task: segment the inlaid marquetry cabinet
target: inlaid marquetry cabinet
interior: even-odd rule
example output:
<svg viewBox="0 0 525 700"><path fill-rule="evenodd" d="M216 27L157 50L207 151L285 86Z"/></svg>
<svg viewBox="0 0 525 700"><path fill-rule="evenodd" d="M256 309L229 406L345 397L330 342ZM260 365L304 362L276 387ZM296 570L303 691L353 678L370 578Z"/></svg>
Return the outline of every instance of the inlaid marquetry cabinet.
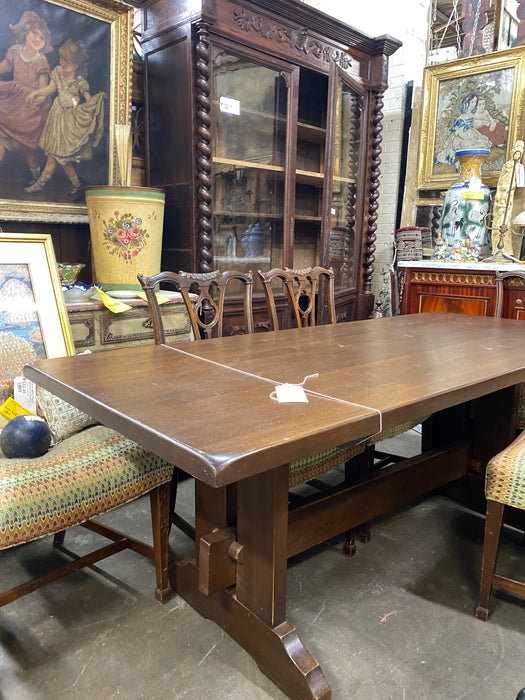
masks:
<svg viewBox="0 0 525 700"><path fill-rule="evenodd" d="M166 205L162 268L206 272L216 269L264 270L284 266L303 268L317 264L335 267L338 317L347 320L366 317L374 306L371 289L374 260L380 167L383 96L387 83L388 58L401 44L387 35L374 39L296 0L145 0L141 5L143 12L143 41L146 117L146 183L166 189ZM261 287L255 286L255 324L262 327L266 316ZM238 328L242 321L234 304L230 311L230 326Z"/></svg>
<svg viewBox="0 0 525 700"><path fill-rule="evenodd" d="M493 316L496 309L496 271L523 270L523 266L516 264L477 263L463 264L444 263L437 261L422 261L420 262L402 262L398 264L398 278L401 302L400 307L401 314L427 312L449 312L485 316ZM511 278L504 281L502 317L525 320L525 286L523 280Z"/></svg>

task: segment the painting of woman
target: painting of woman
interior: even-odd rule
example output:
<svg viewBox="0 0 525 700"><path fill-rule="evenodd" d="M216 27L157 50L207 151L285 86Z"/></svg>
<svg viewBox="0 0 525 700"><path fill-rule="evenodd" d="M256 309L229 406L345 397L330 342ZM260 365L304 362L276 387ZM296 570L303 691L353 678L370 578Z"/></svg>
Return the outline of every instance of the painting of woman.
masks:
<svg viewBox="0 0 525 700"><path fill-rule="evenodd" d="M30 182L36 181L40 174L39 164L35 154L51 105L51 100L48 96L37 105L32 105L27 99L30 92L48 86L51 70L45 54L52 50L50 35L46 22L34 11L24 11L18 23L8 25L15 36L15 43L8 49L4 58L0 63L0 74L12 73L12 80L0 81L0 162L8 151L21 150L24 154L31 173Z"/></svg>
<svg viewBox="0 0 525 700"><path fill-rule="evenodd" d="M478 130L475 120L479 101L479 96L475 93L471 93L466 96L461 106L460 114L454 121L449 134L441 150L436 154L434 162L436 164L442 163L455 164L455 152L468 149L485 149L490 151L493 145L489 138Z"/></svg>

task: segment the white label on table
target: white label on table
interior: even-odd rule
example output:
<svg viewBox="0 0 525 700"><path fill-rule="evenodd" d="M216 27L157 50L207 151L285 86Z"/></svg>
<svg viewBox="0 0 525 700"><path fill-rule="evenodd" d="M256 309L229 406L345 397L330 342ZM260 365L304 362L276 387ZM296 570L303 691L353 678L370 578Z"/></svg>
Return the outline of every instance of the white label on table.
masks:
<svg viewBox="0 0 525 700"><path fill-rule="evenodd" d="M221 96L219 102L220 112L227 114L235 115L240 116L240 101L232 97L225 96Z"/></svg>
<svg viewBox="0 0 525 700"><path fill-rule="evenodd" d="M302 386L291 384L282 384L276 386L275 391L276 397L278 402L308 402L308 399Z"/></svg>

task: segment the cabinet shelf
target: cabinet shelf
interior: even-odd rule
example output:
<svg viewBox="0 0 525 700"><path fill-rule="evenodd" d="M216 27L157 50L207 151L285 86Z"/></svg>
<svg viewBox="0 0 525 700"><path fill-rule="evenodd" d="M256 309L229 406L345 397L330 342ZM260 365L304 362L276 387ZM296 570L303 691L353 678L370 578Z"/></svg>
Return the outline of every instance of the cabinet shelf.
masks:
<svg viewBox="0 0 525 700"><path fill-rule="evenodd" d="M217 175L221 172L228 172L228 168L219 168L216 166L233 166L237 168L250 169L257 169L276 172L274 173L285 173L285 167L270 164L248 161L218 157L213 157L213 162Z"/></svg>
<svg viewBox="0 0 525 700"><path fill-rule="evenodd" d="M302 170L296 170L296 182L299 184L305 184L314 185L319 187L323 187L324 178L324 174L319 172L310 171Z"/></svg>
<svg viewBox="0 0 525 700"><path fill-rule="evenodd" d="M279 220L283 218L283 215L279 213L263 213L252 211L235 211L220 209L214 209L214 216L221 216L242 219L252 219L261 220L268 219Z"/></svg>
<svg viewBox="0 0 525 700"><path fill-rule="evenodd" d="M297 127L297 139L299 140L318 143L323 143L326 139L326 129L321 127L315 126L302 122L298 122Z"/></svg>
<svg viewBox="0 0 525 700"><path fill-rule="evenodd" d="M318 216L296 214L295 219L296 222L308 222L321 223L322 221L322 217Z"/></svg>
<svg viewBox="0 0 525 700"><path fill-rule="evenodd" d="M215 262L224 263L228 263L228 265L234 265L247 264L247 263L251 265L268 264L271 262L271 258L268 256L259 256L255 257L245 256L214 256Z"/></svg>

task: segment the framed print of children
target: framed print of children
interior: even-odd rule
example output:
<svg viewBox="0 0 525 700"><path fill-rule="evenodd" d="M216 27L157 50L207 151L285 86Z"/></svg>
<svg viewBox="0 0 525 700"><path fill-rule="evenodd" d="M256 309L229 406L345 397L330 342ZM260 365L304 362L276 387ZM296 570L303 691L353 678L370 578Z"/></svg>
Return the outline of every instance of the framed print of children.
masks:
<svg viewBox="0 0 525 700"><path fill-rule="evenodd" d="M87 53L84 43L68 38L59 48L59 65L53 68L48 85L33 91L27 97L27 102L37 108L50 94L57 93L46 121L39 143L47 158L46 163L38 179L24 190L29 193L37 192L43 189L55 172L57 164L61 165L70 181L72 188L68 194L74 200L81 194L81 185L74 164L86 160L92 160L93 148L99 144L104 130L104 100L107 96L102 90L91 97L89 84L87 80Z"/></svg>
<svg viewBox="0 0 525 700"><path fill-rule="evenodd" d="M11 73L12 80L0 80L0 161L4 159L7 151L20 151L24 156L30 171L29 178L30 182L36 181L41 173L36 155L40 138L51 106L51 98L45 97L38 105L32 106L27 98L34 91L48 86L51 70L45 54L52 50L50 33L46 23L35 11L24 11L17 24L9 24L16 42L8 48L4 58L0 62L0 74Z"/></svg>

